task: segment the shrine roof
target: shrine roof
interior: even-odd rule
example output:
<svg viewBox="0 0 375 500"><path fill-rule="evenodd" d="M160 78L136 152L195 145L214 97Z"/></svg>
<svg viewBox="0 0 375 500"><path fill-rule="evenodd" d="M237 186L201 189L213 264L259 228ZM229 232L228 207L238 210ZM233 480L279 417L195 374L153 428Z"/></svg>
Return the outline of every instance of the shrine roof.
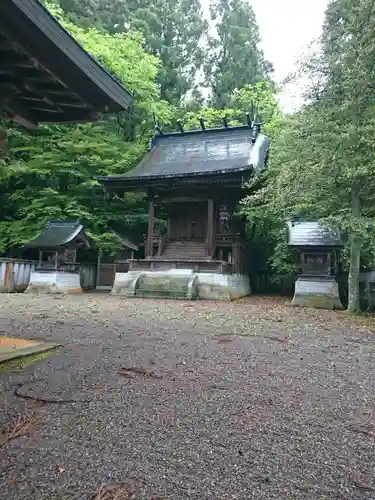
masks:
<svg viewBox="0 0 375 500"><path fill-rule="evenodd" d="M18 122L29 127L34 127L39 123L66 123L91 121L98 118L98 113L103 111L116 112L127 108L131 101L131 95L117 79L113 76L90 55L50 13L38 0L0 0L0 84L3 101L1 107Z"/></svg>
<svg viewBox="0 0 375 500"><path fill-rule="evenodd" d="M340 233L336 229L325 227L320 222L298 221L296 222L288 222L288 246L293 247L342 247L343 244Z"/></svg>
<svg viewBox="0 0 375 500"><path fill-rule="evenodd" d="M65 220L51 220L46 225L45 229L40 233L38 237L25 245L25 247L34 248L54 248L69 244L78 237L81 236L88 245L88 238L84 231L83 225L79 221Z"/></svg>
<svg viewBox="0 0 375 500"><path fill-rule="evenodd" d="M151 149L134 169L123 175L101 177L97 178L107 187L117 183L124 185L146 185L150 181L160 179L176 179L181 178L211 176L244 172L254 169L261 169L266 166L269 143L268 137L262 134L258 135L254 144L252 140L252 129L246 125L233 127L187 131L183 133L178 132L156 135L153 139Z"/></svg>
<svg viewBox="0 0 375 500"><path fill-rule="evenodd" d="M139 246L133 241L128 237L113 231L113 234L116 236L123 246L132 250L137 251L139 248Z"/></svg>

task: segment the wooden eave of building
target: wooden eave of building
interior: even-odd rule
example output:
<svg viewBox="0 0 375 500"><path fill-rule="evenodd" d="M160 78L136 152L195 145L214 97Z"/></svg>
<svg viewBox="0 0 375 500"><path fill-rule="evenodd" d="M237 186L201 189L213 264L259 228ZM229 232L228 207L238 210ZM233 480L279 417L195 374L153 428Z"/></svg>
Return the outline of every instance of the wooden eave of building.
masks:
<svg viewBox="0 0 375 500"><path fill-rule="evenodd" d="M216 171L208 174L204 172L198 173L174 175L156 176L129 177L121 176L100 176L95 178L109 191L145 190L146 189L182 187L191 186L197 188L200 186L215 185L222 185L226 187L241 187L250 177L252 170L251 166L247 166L236 169Z"/></svg>
<svg viewBox="0 0 375 500"><path fill-rule="evenodd" d="M101 111L116 112L126 109L131 103L131 94L89 54L81 46L59 23L38 0L0 0L0 106L11 118L28 127L36 127L38 123L65 123L93 121L98 118Z"/></svg>

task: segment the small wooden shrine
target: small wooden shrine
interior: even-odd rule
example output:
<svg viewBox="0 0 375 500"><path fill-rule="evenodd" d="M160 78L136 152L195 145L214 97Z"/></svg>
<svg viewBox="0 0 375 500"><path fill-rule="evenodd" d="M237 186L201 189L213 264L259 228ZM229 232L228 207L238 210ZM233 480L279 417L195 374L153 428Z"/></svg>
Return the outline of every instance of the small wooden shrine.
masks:
<svg viewBox="0 0 375 500"><path fill-rule="evenodd" d="M129 267L129 260L133 260L136 254L139 250L139 246L130 238L120 234L113 232L119 244L118 250L114 253L99 249L98 253L97 262L96 289L111 290L115 279L116 272L123 273L128 271Z"/></svg>
<svg viewBox="0 0 375 500"><path fill-rule="evenodd" d="M334 228L328 228L317 222L293 220L288 222L288 245L294 252L296 260L298 277L295 284L295 292L291 305L333 309L342 309L338 284L336 278L338 270L338 255L343 246L341 235Z"/></svg>
<svg viewBox="0 0 375 500"><path fill-rule="evenodd" d="M38 250L39 254L39 259L34 272L31 273L30 282L26 292L65 293L75 293L82 292L80 281L79 264L77 261L77 250L80 248L90 248L90 242L82 224L78 221L57 220L48 222L45 228L36 239L26 244L25 248L33 248Z"/></svg>
<svg viewBox="0 0 375 500"><path fill-rule="evenodd" d="M198 130L185 131L181 124L179 132L165 133L160 129L150 142L149 151L135 169L123 175L97 178L107 190L122 194L128 191L147 191L149 206L148 234L145 244L145 259L130 260L128 277L120 273L116 277L113 292L141 296L168 296L186 298L232 298L248 294L250 289L247 271L244 221L235 215L235 209L239 200L244 194L244 186L254 170L264 168L267 162L269 143L268 137L260 133L260 125L249 120L247 125L230 127L224 118L224 127L207 129L202 118ZM156 216L167 219L166 229L155 234L154 221Z"/></svg>
<svg viewBox="0 0 375 500"><path fill-rule="evenodd" d="M35 128L38 123L67 123L92 121L99 117L99 112L105 111L114 112L124 110L130 105L131 95L122 85L90 56L59 23L38 0L0 0L0 108L5 114L26 127Z"/></svg>

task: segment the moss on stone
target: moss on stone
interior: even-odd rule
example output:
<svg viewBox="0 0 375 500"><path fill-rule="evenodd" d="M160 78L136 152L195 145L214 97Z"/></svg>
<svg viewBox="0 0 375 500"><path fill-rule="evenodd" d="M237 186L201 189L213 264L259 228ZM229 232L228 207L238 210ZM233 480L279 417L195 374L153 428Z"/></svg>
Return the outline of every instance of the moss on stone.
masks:
<svg viewBox="0 0 375 500"><path fill-rule="evenodd" d="M55 353L57 348L53 348L49 350L25 356L16 358L0 363L0 373L11 371L19 371L25 368L30 365L47 358Z"/></svg>

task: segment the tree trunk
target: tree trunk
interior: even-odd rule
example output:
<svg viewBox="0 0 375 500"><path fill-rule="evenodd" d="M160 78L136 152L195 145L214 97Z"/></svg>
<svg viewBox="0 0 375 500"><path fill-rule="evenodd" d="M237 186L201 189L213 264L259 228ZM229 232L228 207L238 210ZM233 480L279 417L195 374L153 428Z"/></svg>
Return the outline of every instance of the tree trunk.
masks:
<svg viewBox="0 0 375 500"><path fill-rule="evenodd" d="M347 311L351 313L360 313L359 280L360 263L361 243L357 235L353 232L352 237L350 253L350 263L348 283L348 304ZM352 212L353 218L359 218L361 213L360 198L358 184L353 184L351 191Z"/></svg>

